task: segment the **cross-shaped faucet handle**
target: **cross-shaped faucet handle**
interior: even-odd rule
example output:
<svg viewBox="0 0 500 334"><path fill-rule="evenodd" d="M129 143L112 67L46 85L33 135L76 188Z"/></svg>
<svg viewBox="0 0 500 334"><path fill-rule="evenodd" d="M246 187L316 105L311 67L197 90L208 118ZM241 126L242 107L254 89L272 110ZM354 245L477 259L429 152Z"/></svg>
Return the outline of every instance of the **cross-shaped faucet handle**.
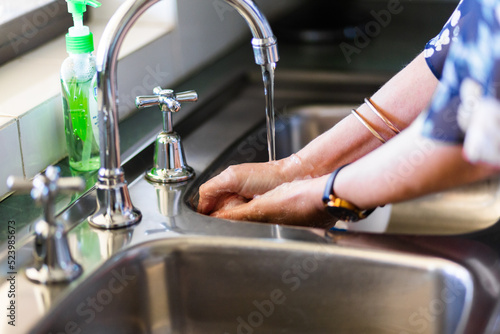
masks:
<svg viewBox="0 0 500 334"><path fill-rule="evenodd" d="M155 105L159 106L161 111L168 112L178 112L181 107L181 102L196 102L198 99L198 94L193 90L177 93L170 89L163 89L160 87L155 87L153 91L154 95L140 96L136 97L136 106L140 109L153 106Z"/></svg>

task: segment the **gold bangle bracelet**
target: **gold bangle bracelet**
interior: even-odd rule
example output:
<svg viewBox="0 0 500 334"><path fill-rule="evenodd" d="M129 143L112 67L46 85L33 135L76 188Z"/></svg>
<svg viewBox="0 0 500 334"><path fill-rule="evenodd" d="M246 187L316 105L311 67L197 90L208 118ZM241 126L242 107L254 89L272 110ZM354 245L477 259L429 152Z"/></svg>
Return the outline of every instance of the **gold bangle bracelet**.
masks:
<svg viewBox="0 0 500 334"><path fill-rule="evenodd" d="M374 104L370 98L365 98L364 101L372 111L396 134L400 133L400 131L388 118L384 116L378 108L376 108Z"/></svg>
<svg viewBox="0 0 500 334"><path fill-rule="evenodd" d="M353 109L352 108L351 112L372 134L383 143L387 142L386 141L366 120L359 114L357 110Z"/></svg>

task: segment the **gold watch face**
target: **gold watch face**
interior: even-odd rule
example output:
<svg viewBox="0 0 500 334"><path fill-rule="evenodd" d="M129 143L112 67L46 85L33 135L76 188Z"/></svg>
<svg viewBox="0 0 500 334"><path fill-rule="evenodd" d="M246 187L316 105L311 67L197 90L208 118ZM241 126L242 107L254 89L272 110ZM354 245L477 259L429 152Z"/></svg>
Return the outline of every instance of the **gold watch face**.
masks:
<svg viewBox="0 0 500 334"><path fill-rule="evenodd" d="M352 211L357 214L359 214L360 210L354 205L347 201L335 196L331 194L330 193L329 200L324 204L327 206L332 207L343 208Z"/></svg>
<svg viewBox="0 0 500 334"><path fill-rule="evenodd" d="M372 208L367 210L361 210L356 207L350 203L332 195L330 197L331 201L325 201L325 206L329 214L341 220L348 222L356 222L369 216L376 208Z"/></svg>
<svg viewBox="0 0 500 334"><path fill-rule="evenodd" d="M329 213L330 214L340 220L348 222L355 222L359 220L360 218L358 213L352 210L343 207L329 206L329 204L326 208Z"/></svg>

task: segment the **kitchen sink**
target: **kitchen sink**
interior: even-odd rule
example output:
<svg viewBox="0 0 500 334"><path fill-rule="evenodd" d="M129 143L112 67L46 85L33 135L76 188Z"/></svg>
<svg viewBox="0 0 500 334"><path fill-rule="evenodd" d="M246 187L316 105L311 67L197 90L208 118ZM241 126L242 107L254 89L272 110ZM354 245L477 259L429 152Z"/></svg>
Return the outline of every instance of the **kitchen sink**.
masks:
<svg viewBox="0 0 500 334"><path fill-rule="evenodd" d="M352 230L375 232L440 235L445 234L458 234L481 230L493 225L500 219L500 177L494 177L484 181L400 203L379 208L369 217L365 220L355 224L337 223L336 227ZM277 159L282 158L298 151L319 135L329 129L350 113L351 109L358 106L354 103L347 103L342 101L333 103L284 105L279 110L276 123L276 149ZM266 134L265 124L261 124L244 136L223 154L219 158L197 181L201 184L226 168L230 165L249 162L261 162L267 160ZM196 203L198 194L194 193L190 202Z"/></svg>
<svg viewBox="0 0 500 334"><path fill-rule="evenodd" d="M109 260L95 273L82 282L37 325L32 333L59 333L71 328L82 333L285 333L440 333L462 333L468 324L475 299L474 278L464 266L438 257L413 254L411 242L404 242L405 251L383 250L383 242L371 249L344 246L333 243L279 242L269 240L225 237L190 237L151 241L122 252ZM482 310L485 319L490 310L477 305L476 310Z"/></svg>
<svg viewBox="0 0 500 334"><path fill-rule="evenodd" d="M130 197L143 214L141 223L126 229L109 231L91 228L85 220L94 209L96 193L91 191L60 215L68 229L68 238L74 259L83 266L83 275L69 284L44 286L33 284L22 273L16 282L19 292L19 326L14 329L14 333L228 333L389 333L474 334L488 332L500 311L495 309L499 293L500 273L498 255L484 244L458 236L440 237L347 232L223 220L199 214L195 210L199 185L231 164L268 160L264 122L261 77L243 76L229 82L231 95L225 89L215 90L209 103L194 110L174 127L182 134L188 162L197 172L196 179L173 185L150 184L143 176L152 164L152 145L141 146L124 165L129 181ZM277 156L283 157L295 152L347 115L353 106L377 89L385 78L369 75L316 72L282 71L277 82ZM496 207L498 183L493 181L435 196L438 203L433 212L426 200L397 204L371 216L372 223L388 231L399 225L418 234L430 233L421 217L426 213L437 226L450 234L460 229L449 214L450 203L471 203L488 211ZM493 222L493 217L482 225L468 215L467 228L476 230ZM31 254L34 245L31 241L19 250L19 254ZM30 257L24 256L18 268L26 268ZM0 291L8 286L5 276Z"/></svg>

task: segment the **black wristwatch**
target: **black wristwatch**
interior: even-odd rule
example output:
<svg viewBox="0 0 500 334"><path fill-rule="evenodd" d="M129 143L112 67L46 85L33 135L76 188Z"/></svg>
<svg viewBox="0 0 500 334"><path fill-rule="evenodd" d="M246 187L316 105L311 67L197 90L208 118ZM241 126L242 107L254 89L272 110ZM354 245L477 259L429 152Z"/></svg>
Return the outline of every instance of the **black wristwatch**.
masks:
<svg viewBox="0 0 500 334"><path fill-rule="evenodd" d="M329 214L343 221L350 222L356 222L370 215L375 209L361 210L351 203L338 197L334 194L333 187L334 182L340 170L348 165L344 165L334 171L330 176L327 182L322 200Z"/></svg>

